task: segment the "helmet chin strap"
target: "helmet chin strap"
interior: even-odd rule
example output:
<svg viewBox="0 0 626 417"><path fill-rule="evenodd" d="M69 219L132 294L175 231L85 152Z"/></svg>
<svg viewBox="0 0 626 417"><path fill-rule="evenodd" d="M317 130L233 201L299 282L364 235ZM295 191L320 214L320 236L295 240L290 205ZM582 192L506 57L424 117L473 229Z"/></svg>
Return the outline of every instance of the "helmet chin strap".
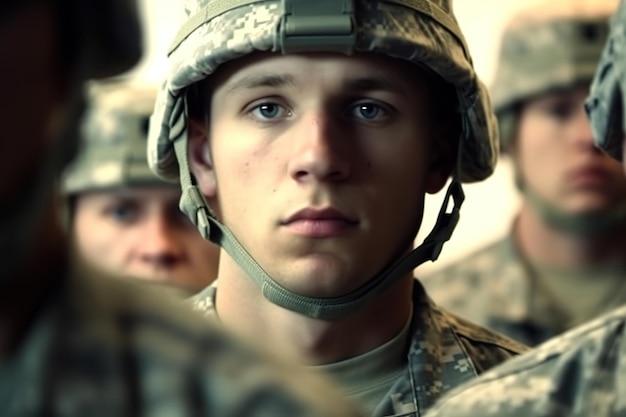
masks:
<svg viewBox="0 0 626 417"><path fill-rule="evenodd" d="M196 225L204 238L222 247L248 275L261 291L264 297L272 303L289 310L313 318L328 320L340 318L358 309L406 276L416 267L429 260L436 260L440 253L443 245L450 237L459 219L459 211L464 199L464 194L459 180L458 163L452 180L448 188L434 228L419 247L389 265L366 283L350 293L336 297L311 297L293 293L279 284L271 278L237 240L230 230L218 221L199 189L193 182L188 161L188 138L186 126L186 117L180 117L180 111L185 112L185 100L178 100L172 115L170 135L179 165L181 189L180 208ZM450 212L445 212L451 200L453 204ZM457 159L462 155L460 148Z"/></svg>

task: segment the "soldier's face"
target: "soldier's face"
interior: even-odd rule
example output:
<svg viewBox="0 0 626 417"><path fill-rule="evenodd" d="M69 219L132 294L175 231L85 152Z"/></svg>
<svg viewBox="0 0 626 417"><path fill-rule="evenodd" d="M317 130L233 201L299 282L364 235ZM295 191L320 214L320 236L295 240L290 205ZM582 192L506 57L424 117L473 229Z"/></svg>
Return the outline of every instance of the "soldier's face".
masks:
<svg viewBox="0 0 626 417"><path fill-rule="evenodd" d="M174 187L146 187L87 193L77 197L73 220L73 232L78 248L88 260L105 270L142 279L165 282L196 290L202 289L211 283L215 278L219 253L218 247L203 239L195 227L178 209L179 190Z"/></svg>
<svg viewBox="0 0 626 417"><path fill-rule="evenodd" d="M620 164L604 154L594 146L592 134L584 109L583 104L588 92L587 87L577 87L566 91L553 93L529 101L521 110L516 148L520 175L525 187L529 188L554 207L567 214L579 214L610 210L623 206L626 201L626 180Z"/></svg>
<svg viewBox="0 0 626 417"><path fill-rule="evenodd" d="M0 115L0 199L4 202L9 202L23 194L20 189L37 170L43 161L60 125L63 107L62 80L58 73L58 62L53 15L46 2L37 2L33 5L21 7L8 16L0 16L0 47L3 57L0 61L0 96L2 100Z"/></svg>
<svg viewBox="0 0 626 417"><path fill-rule="evenodd" d="M437 192L444 184L447 176L435 162L435 130L427 115L428 93L424 83L413 66L380 56L362 55L351 57L335 54L310 54L283 56L259 54L224 65L214 77L209 128L195 122L191 130L192 169L211 205L219 207L221 219L270 276L297 293L322 296L343 294L365 283L395 256L409 248L421 222L425 192Z"/></svg>

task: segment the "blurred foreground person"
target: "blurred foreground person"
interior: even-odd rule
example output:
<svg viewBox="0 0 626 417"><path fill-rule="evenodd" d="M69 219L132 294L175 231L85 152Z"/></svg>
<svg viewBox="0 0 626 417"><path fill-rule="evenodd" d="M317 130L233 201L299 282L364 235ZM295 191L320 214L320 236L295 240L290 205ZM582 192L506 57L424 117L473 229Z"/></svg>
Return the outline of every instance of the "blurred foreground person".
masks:
<svg viewBox="0 0 626 417"><path fill-rule="evenodd" d="M412 271L423 262L435 259L454 228L463 197L461 181L481 181L492 173L497 153L497 132L488 96L471 65L471 57L448 0L406 1L282 0L238 3L213 0L187 0L188 21L183 24L170 50L167 79L159 94L150 127L149 162L159 176L182 183L181 207L205 237L222 246L217 282L193 298L194 307L248 338L273 340L301 365L335 376L345 394L374 416L421 415L447 390L524 350L519 344L443 311L433 303ZM421 223L425 194L438 192L452 176L446 205L455 206L450 213L443 208L436 229L419 248L411 250Z"/></svg>
<svg viewBox="0 0 626 417"><path fill-rule="evenodd" d="M595 147L583 104L608 34L608 20L618 4L612 0L560 1L546 3L523 11L509 24L503 36L500 59L492 91L495 108L499 121L502 148L513 160L517 186L521 193L522 203L509 234L501 240L481 249L455 264L425 278L424 283L434 300L461 316L508 335L528 345L535 345L568 329L607 312L626 301L626 189L626 178L620 165Z"/></svg>
<svg viewBox="0 0 626 417"><path fill-rule="evenodd" d="M112 76L129 69L140 57L139 31L135 2L121 0L81 1L37 1L2 2L0 9L0 48L5 56L0 62L0 96L3 100L0 116L0 387L0 415L4 417L25 416L303 416L354 415L314 380L309 383L291 370L269 360L260 362L258 356L177 303L156 303L154 297L124 281L98 274L73 256L63 232L54 184L77 142L76 123L79 119L84 79Z"/></svg>
<svg viewBox="0 0 626 417"><path fill-rule="evenodd" d="M546 342L532 351L490 371L471 383L456 390L434 407L427 417L488 417L492 416L527 417L626 417L626 305ZM611 32L585 105L588 113L597 146L623 164L626 173L626 159L624 155L625 116L623 103L626 98L626 1L622 1L611 26Z"/></svg>
<svg viewBox="0 0 626 417"><path fill-rule="evenodd" d="M204 288L215 279L220 248L202 238L195 227L179 209L180 186L159 180L150 170L146 158L147 131L156 96L156 89L127 82L106 82L92 85L88 109L85 114L81 134L82 141L80 153L65 171L62 184L68 207L70 227L77 248L89 262L109 272L162 284L190 295Z"/></svg>

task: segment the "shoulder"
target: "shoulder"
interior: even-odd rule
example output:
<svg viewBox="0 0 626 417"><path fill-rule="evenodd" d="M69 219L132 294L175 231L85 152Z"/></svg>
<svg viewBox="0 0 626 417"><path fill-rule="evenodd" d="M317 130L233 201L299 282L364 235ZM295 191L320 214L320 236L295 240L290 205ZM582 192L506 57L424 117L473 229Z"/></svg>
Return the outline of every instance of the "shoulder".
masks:
<svg viewBox="0 0 626 417"><path fill-rule="evenodd" d="M448 305L448 301L455 299L466 299L470 294L484 291L485 286L498 275L504 264L511 257L506 256L509 241L505 238L492 243L472 253L457 261L438 270L420 277L421 281L436 300Z"/></svg>
<svg viewBox="0 0 626 417"><path fill-rule="evenodd" d="M132 348L157 357L162 356L174 360L174 352L179 352L181 362L194 350L206 344L215 343L221 338L229 340L218 327L193 312L181 301L181 297L124 277L114 276L80 263L74 271L70 283L70 304L74 310L74 316L84 326L95 326L102 331L90 334L112 347L132 340Z"/></svg>
<svg viewBox="0 0 626 417"><path fill-rule="evenodd" d="M438 306L434 306L433 310L439 314L442 318L450 327L470 358L471 358L478 373L482 373L491 368L516 356L528 351L528 347L504 335L488 329L472 322L464 319Z"/></svg>
<svg viewBox="0 0 626 417"><path fill-rule="evenodd" d="M162 398L159 404L172 399L178 407L191 400L201 402L194 405L204 409L203 414L253 415L352 416L358 415L330 389L326 380L318 380L313 376L306 375L280 358L279 353L240 339L217 324L197 314L178 300L154 289L87 269L80 269L72 278L75 303L75 325L71 328L86 336L92 347L96 342L104 361L124 357L124 364L137 374L130 379L143 382L146 398ZM321 401L313 392L323 392L328 401ZM144 405L149 409L153 403Z"/></svg>
<svg viewBox="0 0 626 417"><path fill-rule="evenodd" d="M438 344L453 347L466 360L470 362L475 372L479 374L527 350L523 345L503 335L485 328L479 325L459 317L444 308L437 305L426 293L417 279L414 285L414 307L424 330L430 332L429 338Z"/></svg>
<svg viewBox="0 0 626 417"><path fill-rule="evenodd" d="M626 325L626 306L612 312L549 341L533 350L498 367L446 397L435 410L431 416L452 416L462 412L468 416L482 416L499 415L524 416L528 415L539 416L557 415L581 417L589 415L600 416L621 416L626 410L626 404L617 397L626 385L626 342L624 333Z"/></svg>
<svg viewBox="0 0 626 417"><path fill-rule="evenodd" d="M218 283L217 280L210 285L198 293L187 299L186 301L191 308L206 317L215 318L217 314L215 307L215 300L217 285Z"/></svg>

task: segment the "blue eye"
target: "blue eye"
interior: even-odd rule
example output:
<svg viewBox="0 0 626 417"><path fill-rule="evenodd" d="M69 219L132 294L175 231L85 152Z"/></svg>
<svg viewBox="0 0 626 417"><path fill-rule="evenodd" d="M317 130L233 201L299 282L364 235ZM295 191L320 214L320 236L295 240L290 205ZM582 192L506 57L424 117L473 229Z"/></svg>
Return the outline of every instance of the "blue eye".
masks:
<svg viewBox="0 0 626 417"><path fill-rule="evenodd" d="M288 115L288 111L282 106L278 104L274 103L262 103L251 109L250 113L257 118L261 120L270 120L274 119Z"/></svg>
<svg viewBox="0 0 626 417"><path fill-rule="evenodd" d="M122 223L130 223L136 220L138 216L138 212L137 208L127 204L120 204L118 205L114 205L107 209L106 213L108 217L117 222Z"/></svg>
<svg viewBox="0 0 626 417"><path fill-rule="evenodd" d="M579 109L575 106L571 104L567 103L554 103L546 108L546 112L552 117L559 120L564 120L572 118L576 113Z"/></svg>
<svg viewBox="0 0 626 417"><path fill-rule="evenodd" d="M368 121L376 120L384 117L388 115L387 111L379 105L371 103L361 103L353 107L351 111L352 115L360 119Z"/></svg>

